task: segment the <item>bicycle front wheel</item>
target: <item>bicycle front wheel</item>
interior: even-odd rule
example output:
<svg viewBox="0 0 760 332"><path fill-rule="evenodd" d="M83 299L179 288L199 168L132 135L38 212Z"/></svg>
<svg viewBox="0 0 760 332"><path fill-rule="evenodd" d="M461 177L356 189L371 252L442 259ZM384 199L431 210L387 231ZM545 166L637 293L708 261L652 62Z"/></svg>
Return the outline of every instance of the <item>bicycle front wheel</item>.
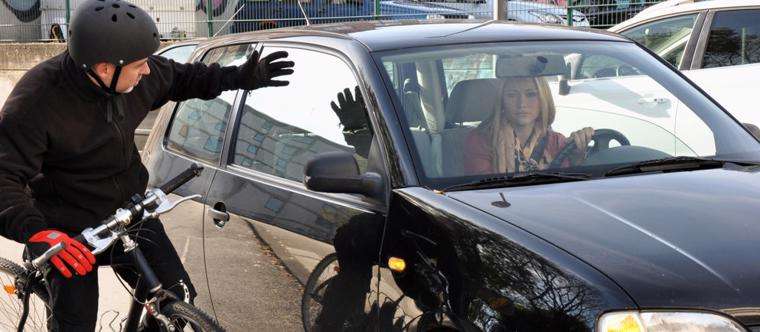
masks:
<svg viewBox="0 0 760 332"><path fill-rule="evenodd" d="M305 286L301 304L302 320L304 330L308 332L312 330L315 324L315 321L322 309L325 292L330 286L334 277L338 274L340 270L337 258L337 254L331 253L323 258L314 269L310 275Z"/></svg>
<svg viewBox="0 0 760 332"><path fill-rule="evenodd" d="M183 331L204 332L218 332L225 331L211 317L199 309L183 301L173 301L161 307L161 311L175 327L175 329ZM160 324L164 330L168 331L168 328L162 324Z"/></svg>
<svg viewBox="0 0 760 332"><path fill-rule="evenodd" d="M47 302L49 297L45 288L38 280L24 280L26 270L15 263L0 257L0 285L2 288L0 291L0 331L16 331L23 311L23 290L18 288L24 283L32 282L32 293L29 298L28 314L26 322L24 325L24 331L34 332L39 331L47 331L47 322L49 315L49 309Z"/></svg>

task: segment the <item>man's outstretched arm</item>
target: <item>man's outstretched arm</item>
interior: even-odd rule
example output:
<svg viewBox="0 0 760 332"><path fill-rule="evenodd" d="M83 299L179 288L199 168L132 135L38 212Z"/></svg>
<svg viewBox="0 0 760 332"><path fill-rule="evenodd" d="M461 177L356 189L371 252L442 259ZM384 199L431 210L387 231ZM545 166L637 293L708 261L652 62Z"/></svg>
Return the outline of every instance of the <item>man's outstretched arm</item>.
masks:
<svg viewBox="0 0 760 332"><path fill-rule="evenodd" d="M287 52L279 51L260 59L259 52L253 52L245 63L239 66L230 66L222 67L217 64L206 65L201 63L181 64L159 56L150 57L151 74L159 86L155 87L160 93L152 108L158 108L168 101L180 101L194 98L207 99L213 99L226 90L251 90L269 86L275 87L288 85L288 81L276 79L293 73L294 62L283 60L288 56Z"/></svg>

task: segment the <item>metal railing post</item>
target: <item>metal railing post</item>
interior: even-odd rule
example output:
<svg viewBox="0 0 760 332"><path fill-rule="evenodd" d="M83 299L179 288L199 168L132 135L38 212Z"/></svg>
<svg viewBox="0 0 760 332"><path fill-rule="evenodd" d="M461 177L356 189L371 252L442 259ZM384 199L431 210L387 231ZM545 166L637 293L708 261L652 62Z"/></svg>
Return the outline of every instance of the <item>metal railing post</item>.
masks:
<svg viewBox="0 0 760 332"><path fill-rule="evenodd" d="M207 0L206 5L207 18L208 34L207 32L208 37L213 37L214 33L213 32L213 5L212 0Z"/></svg>
<svg viewBox="0 0 760 332"><path fill-rule="evenodd" d="M573 10L569 2L569 0L567 4L566 2L567 13L566 18L567 16L567 24L568 26L572 26L573 24Z"/></svg>
<svg viewBox="0 0 760 332"><path fill-rule="evenodd" d="M493 2L493 19L496 20L505 20L507 15L506 16L507 12L508 0L492 0Z"/></svg>
<svg viewBox="0 0 760 332"><path fill-rule="evenodd" d="M381 11L380 0L374 0L374 14L376 20L381 14Z"/></svg>
<svg viewBox="0 0 760 332"><path fill-rule="evenodd" d="M65 2L66 14L65 16L66 28L68 31L68 27L70 22L71 15L71 11L70 0L66 0Z"/></svg>

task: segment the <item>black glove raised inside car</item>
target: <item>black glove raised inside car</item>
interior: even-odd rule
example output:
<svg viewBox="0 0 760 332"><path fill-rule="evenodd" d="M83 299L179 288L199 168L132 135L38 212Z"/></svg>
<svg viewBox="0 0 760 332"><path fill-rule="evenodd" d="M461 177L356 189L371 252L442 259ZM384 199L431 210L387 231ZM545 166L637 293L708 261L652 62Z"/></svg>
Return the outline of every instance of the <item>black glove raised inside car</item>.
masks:
<svg viewBox="0 0 760 332"><path fill-rule="evenodd" d="M345 88L344 91L337 94L338 105L333 100L331 103L331 107L338 117L345 130L354 130L366 127L368 122L365 115L366 113L362 96L359 87L355 86L355 93L353 96L350 88Z"/></svg>
<svg viewBox="0 0 760 332"><path fill-rule="evenodd" d="M238 88L246 90L252 90L264 87L270 87L287 86L290 81L282 80L273 80L277 77L289 75L293 73L294 61L276 61L287 57L288 53L284 51L278 51L268 55L260 60L260 52L254 51L243 65L238 67L237 80Z"/></svg>

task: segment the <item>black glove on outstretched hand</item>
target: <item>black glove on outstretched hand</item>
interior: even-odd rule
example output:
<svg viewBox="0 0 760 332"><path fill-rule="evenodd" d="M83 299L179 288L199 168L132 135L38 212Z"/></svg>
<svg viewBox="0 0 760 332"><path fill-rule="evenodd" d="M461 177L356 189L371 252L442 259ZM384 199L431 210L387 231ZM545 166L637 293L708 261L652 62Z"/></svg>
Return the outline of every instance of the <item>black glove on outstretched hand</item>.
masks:
<svg viewBox="0 0 760 332"><path fill-rule="evenodd" d="M238 67L237 78L238 89L251 90L269 86L274 87L289 85L289 81L283 80L272 80L277 77L289 75L293 73L294 61L276 61L287 57L288 53L284 51L278 51L268 55L260 59L260 52L254 51L243 65Z"/></svg>

